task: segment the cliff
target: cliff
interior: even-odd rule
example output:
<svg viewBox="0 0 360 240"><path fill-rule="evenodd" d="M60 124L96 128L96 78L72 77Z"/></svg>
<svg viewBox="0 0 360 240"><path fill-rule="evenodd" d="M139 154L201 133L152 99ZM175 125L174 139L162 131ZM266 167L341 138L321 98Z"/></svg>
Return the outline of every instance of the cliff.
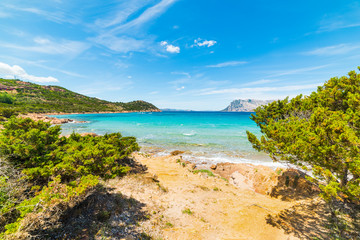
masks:
<svg viewBox="0 0 360 240"><path fill-rule="evenodd" d="M231 102L230 105L223 110L221 111L228 112L252 112L258 107L262 105L265 105L273 101L274 100L264 100L248 99L242 100L244 99L239 99Z"/></svg>

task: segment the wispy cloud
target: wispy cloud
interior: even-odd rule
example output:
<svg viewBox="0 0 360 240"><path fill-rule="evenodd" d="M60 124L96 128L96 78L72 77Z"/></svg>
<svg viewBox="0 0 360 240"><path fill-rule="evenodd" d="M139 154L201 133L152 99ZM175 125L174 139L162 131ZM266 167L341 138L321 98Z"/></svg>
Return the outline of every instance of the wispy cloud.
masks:
<svg viewBox="0 0 360 240"><path fill-rule="evenodd" d="M302 54L309 55L326 56L339 55L346 54L358 49L360 49L360 45L348 44L340 44L336 45L318 48L310 51L305 52Z"/></svg>
<svg viewBox="0 0 360 240"><path fill-rule="evenodd" d="M143 52L148 49L148 48L152 42L152 39L137 39L132 37L124 36L119 36L119 37L112 35L103 35L90 39L92 40L97 44L103 45L104 46L113 51L121 53L126 53L134 51L141 52Z"/></svg>
<svg viewBox="0 0 360 240"><path fill-rule="evenodd" d="M0 63L0 73L3 77L8 78L15 78L15 77L19 79L24 80L36 82L46 83L47 82L58 82L58 79L55 78L50 76L48 77L40 77L28 74L24 69L17 65L15 65L11 66L5 63L1 62Z"/></svg>
<svg viewBox="0 0 360 240"><path fill-rule="evenodd" d="M0 18L7 18L11 16L11 14L0 10Z"/></svg>
<svg viewBox="0 0 360 240"><path fill-rule="evenodd" d="M65 13L60 11L56 12L51 12L43 10L39 8L31 7L19 7L14 5L8 4L7 4L3 6L9 10L17 11L34 14L43 17L48 20L51 21L58 23L63 23L65 22L74 24L80 22L74 18L73 15L65 15Z"/></svg>
<svg viewBox="0 0 360 240"><path fill-rule="evenodd" d="M82 42L76 41L64 40L64 39L56 42L45 38L43 38L37 37L33 39L35 44L35 45L30 46L18 45L7 43L1 43L2 46L5 47L18 50L33 52L48 54L57 55L70 55L72 56L77 55L81 53L90 47L90 44Z"/></svg>
<svg viewBox="0 0 360 240"><path fill-rule="evenodd" d="M178 75L183 75L187 77L187 78L191 78L191 75L189 73L185 72L171 72L171 74Z"/></svg>
<svg viewBox="0 0 360 240"><path fill-rule="evenodd" d="M95 25L101 28L106 28L124 23L129 17L131 15L143 8L148 4L149 4L149 0L134 0L132 1L124 1L119 4L115 8L115 12L109 16L101 19L97 19L95 22ZM113 7L111 3L109 5L109 9L114 9L114 5Z"/></svg>
<svg viewBox="0 0 360 240"><path fill-rule="evenodd" d="M271 83L279 81L280 80L278 80L262 79L260 80L254 81L243 84L243 86L248 86L259 85L264 84Z"/></svg>
<svg viewBox="0 0 360 240"><path fill-rule="evenodd" d="M178 0L161 0L159 3L147 9L138 17L133 20L120 25L112 29L110 32L114 34L121 33L129 29L131 29L139 27L148 22L156 18L166 11L171 5L177 1Z"/></svg>
<svg viewBox="0 0 360 240"><path fill-rule="evenodd" d="M65 74L69 76L80 78L85 78L85 76L78 73L64 70L59 68L51 67L47 66L43 64L43 61L32 61L26 60L23 58L17 58L9 56L0 56L3 59L7 59L14 62L21 63L25 63L26 65L30 65L38 67L44 69Z"/></svg>
<svg viewBox="0 0 360 240"><path fill-rule="evenodd" d="M318 33L327 32L339 30L344 29L355 28L360 27L360 5L356 4L357 5L351 5L347 12L342 10L342 14L338 14L336 15L329 14L325 15L321 21L320 21L318 30L315 32Z"/></svg>
<svg viewBox="0 0 360 240"><path fill-rule="evenodd" d="M331 65L321 65L319 66L312 67L300 68L296 69L284 70L274 71L274 73L266 77L268 77L268 78L272 77L276 77L289 75L298 74L304 73L317 70L322 69Z"/></svg>
<svg viewBox="0 0 360 240"><path fill-rule="evenodd" d="M229 62L225 62L213 65L209 65L206 67L211 68L217 68L230 67L242 65L248 63L245 61L227 61Z"/></svg>
<svg viewBox="0 0 360 240"><path fill-rule="evenodd" d="M101 93L115 91L120 91L126 89L130 87L134 84L134 82L128 79L126 80L125 80L117 82L116 86L114 86L114 84L110 82L98 82L93 84L87 88L84 88L77 91L80 93L86 95L100 94Z"/></svg>
<svg viewBox="0 0 360 240"><path fill-rule="evenodd" d="M136 0L134 1L126 1L120 4L117 12L108 18L95 20L95 24L96 28L99 33L96 37L89 39L92 41L114 51L121 53L154 51L155 47L154 37L144 34L143 26L149 23L161 15L173 4L178 0L162 0L156 4L149 7L147 7L151 1L147 0ZM180 48L171 44L167 44L165 47L166 51L173 53L180 53ZM141 10L141 9L146 8L144 11L137 17L128 21L129 17Z"/></svg>
<svg viewBox="0 0 360 240"><path fill-rule="evenodd" d="M318 84L299 85L295 85L278 87L268 87L248 88L231 88L215 90L210 90L210 91L207 89L202 91L197 95L206 95L225 94L242 94L252 92L257 92L255 93L262 92L282 92L293 91L304 90L313 89L315 90L317 86L321 85L321 83L316 83Z"/></svg>
<svg viewBox="0 0 360 240"><path fill-rule="evenodd" d="M360 22L354 23L349 23L341 21L331 20L330 21L326 21L322 22L320 28L315 32L317 33L328 32L343 29L351 28L360 27Z"/></svg>

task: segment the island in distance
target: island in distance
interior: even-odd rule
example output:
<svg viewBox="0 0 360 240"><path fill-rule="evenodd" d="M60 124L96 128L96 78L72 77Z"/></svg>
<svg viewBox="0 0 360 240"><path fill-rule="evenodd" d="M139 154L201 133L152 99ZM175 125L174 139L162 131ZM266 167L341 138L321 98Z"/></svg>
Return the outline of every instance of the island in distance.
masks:
<svg viewBox="0 0 360 240"><path fill-rule="evenodd" d="M231 102L230 105L223 110L221 111L226 112L252 112L258 107L262 105L265 105L269 103L275 101L273 100L266 100L248 99L239 99Z"/></svg>

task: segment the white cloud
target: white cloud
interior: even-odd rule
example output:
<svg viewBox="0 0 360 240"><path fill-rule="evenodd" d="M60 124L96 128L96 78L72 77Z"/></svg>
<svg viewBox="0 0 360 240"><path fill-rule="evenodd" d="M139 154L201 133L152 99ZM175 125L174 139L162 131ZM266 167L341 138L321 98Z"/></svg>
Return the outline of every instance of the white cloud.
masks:
<svg viewBox="0 0 360 240"><path fill-rule="evenodd" d="M52 41L49 39L38 37L37 37L32 40L35 42L35 45L31 46L18 45L6 43L1 43L4 47L25 51L41 53L56 55L69 55L73 56L77 55L81 53L90 47L90 45L86 43L82 42L66 40L61 40L57 42Z"/></svg>
<svg viewBox="0 0 360 240"><path fill-rule="evenodd" d="M209 90L207 89L202 91L197 95L204 95L225 94L242 94L249 93L270 92L280 92L295 91L312 89L316 90L317 86L319 86L323 83L315 83L317 84L299 85L295 85L279 87L268 87L248 88L232 88L216 90Z"/></svg>
<svg viewBox="0 0 360 240"><path fill-rule="evenodd" d="M29 75L24 69L17 65L15 65L11 66L5 63L0 62L0 73L3 77L8 78L13 78L15 77L22 80L45 83L46 82L58 82L58 79L55 78L50 76L48 77L38 77L33 75Z"/></svg>
<svg viewBox="0 0 360 240"><path fill-rule="evenodd" d="M181 91L181 90L185 89L185 86L180 86L182 87L176 88L177 91Z"/></svg>
<svg viewBox="0 0 360 240"><path fill-rule="evenodd" d="M195 40L194 41L194 45L193 43L192 48L193 46L197 46L202 47L202 46L209 47L213 46L218 42L214 40L202 40L199 38Z"/></svg>
<svg viewBox="0 0 360 240"><path fill-rule="evenodd" d="M344 44L339 44L337 45L329 46L315 49L307 52L304 52L305 55L311 55L324 56L328 56L337 55L346 54L355 50L360 49L360 45Z"/></svg>
<svg viewBox="0 0 360 240"><path fill-rule="evenodd" d="M170 52L171 53L180 53L180 48L177 46L171 45L167 45L166 47L166 51Z"/></svg>
<svg viewBox="0 0 360 240"><path fill-rule="evenodd" d="M213 65L209 65L206 67L212 68L216 68L229 67L241 65L248 63L245 61L228 61L230 62L225 62Z"/></svg>
<svg viewBox="0 0 360 240"><path fill-rule="evenodd" d="M164 47L165 47L166 51L172 53L180 53L180 47L172 45L165 41L161 41L160 45Z"/></svg>

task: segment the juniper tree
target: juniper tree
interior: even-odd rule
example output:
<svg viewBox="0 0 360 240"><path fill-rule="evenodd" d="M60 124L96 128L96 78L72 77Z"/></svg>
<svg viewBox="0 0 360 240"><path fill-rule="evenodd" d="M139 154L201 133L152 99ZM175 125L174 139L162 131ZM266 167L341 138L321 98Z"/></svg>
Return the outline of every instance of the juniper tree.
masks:
<svg viewBox="0 0 360 240"><path fill-rule="evenodd" d="M300 166L305 169L311 170L322 191L321 195L325 200L330 201L335 199L359 203L360 199L360 86L360 74L352 71L346 76L332 78L309 96L300 95L290 100L286 99L273 102L265 106L258 107L251 118L260 128L263 135L259 140L253 133L247 132L248 139L256 150L267 152L274 161L282 161Z"/></svg>

